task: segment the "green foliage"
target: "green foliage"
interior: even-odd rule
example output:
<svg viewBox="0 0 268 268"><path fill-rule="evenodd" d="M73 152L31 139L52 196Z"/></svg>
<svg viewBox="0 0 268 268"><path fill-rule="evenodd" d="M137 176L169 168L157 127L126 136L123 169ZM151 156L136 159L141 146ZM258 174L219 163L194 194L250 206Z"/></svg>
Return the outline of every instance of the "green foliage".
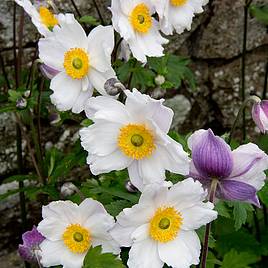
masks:
<svg viewBox="0 0 268 268"><path fill-rule="evenodd" d="M256 256L252 255L251 253L245 252L238 252L232 249L227 253L225 255L222 263L221 268L249 268L249 266L248 265L256 262L257 260Z"/></svg>
<svg viewBox="0 0 268 268"><path fill-rule="evenodd" d="M102 255L101 250L102 252L101 246L96 246L98 247L91 247L86 256L84 260L83 267L84 268L123 268L125 267L121 261L118 257L110 253L103 253Z"/></svg>
<svg viewBox="0 0 268 268"><path fill-rule="evenodd" d="M94 17L93 16L85 15L86 16L82 16L79 20L80 23L85 23L91 25L96 26L100 24L98 20Z"/></svg>
<svg viewBox="0 0 268 268"><path fill-rule="evenodd" d="M110 203L105 206L109 214L113 215L111 216L116 216L125 208L131 207L134 204L127 200L117 200L115 201Z"/></svg>
<svg viewBox="0 0 268 268"><path fill-rule="evenodd" d="M252 16L256 17L257 20L266 25L268 25L268 5L256 5L252 4L249 9Z"/></svg>

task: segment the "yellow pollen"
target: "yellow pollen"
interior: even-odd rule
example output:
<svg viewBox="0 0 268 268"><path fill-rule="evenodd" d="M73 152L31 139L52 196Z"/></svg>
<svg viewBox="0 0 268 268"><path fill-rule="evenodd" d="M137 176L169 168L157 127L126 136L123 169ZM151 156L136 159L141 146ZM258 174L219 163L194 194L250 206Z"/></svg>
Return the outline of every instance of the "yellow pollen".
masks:
<svg viewBox="0 0 268 268"><path fill-rule="evenodd" d="M170 0L171 4L174 6L179 7L177 6L182 6L188 1L186 0Z"/></svg>
<svg viewBox="0 0 268 268"><path fill-rule="evenodd" d="M138 4L132 11L129 17L129 19L134 29L135 30L140 33L147 33L152 26L152 17L151 17L149 8L144 4L142 3L143 4Z"/></svg>
<svg viewBox="0 0 268 268"><path fill-rule="evenodd" d="M152 133L149 129L147 129L145 125L131 124L127 124L129 125L123 126L120 130L120 132L118 138L118 145L121 151L126 155L131 158L138 160L142 159L151 155L155 148L154 137Z"/></svg>
<svg viewBox="0 0 268 268"><path fill-rule="evenodd" d="M45 7L40 7L39 11L40 19L41 17L41 21L51 32L56 24L57 25L58 25L58 21L54 14L49 11L50 10Z"/></svg>
<svg viewBox="0 0 268 268"><path fill-rule="evenodd" d="M91 245L91 239L90 232L79 224L70 224L65 230L62 237L64 243L68 248L71 252L79 254L86 252L90 247Z"/></svg>
<svg viewBox="0 0 268 268"><path fill-rule="evenodd" d="M181 213L175 210L174 207L160 207L160 209L159 207L152 218L151 217L149 228L149 233L152 239L153 239L162 243L165 243L171 241L175 239L179 231L182 224L183 219Z"/></svg>
<svg viewBox="0 0 268 268"><path fill-rule="evenodd" d="M89 60L89 56L84 49L80 48L73 48L71 49L65 53L64 58L64 65L63 63L66 72L71 78L76 79L80 79L84 77L88 72L90 67Z"/></svg>

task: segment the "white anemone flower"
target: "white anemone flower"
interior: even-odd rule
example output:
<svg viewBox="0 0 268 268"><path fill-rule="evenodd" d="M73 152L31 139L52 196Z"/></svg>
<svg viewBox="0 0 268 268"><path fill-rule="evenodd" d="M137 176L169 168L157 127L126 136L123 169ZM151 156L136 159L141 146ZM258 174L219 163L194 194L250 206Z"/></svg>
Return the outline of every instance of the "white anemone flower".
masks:
<svg viewBox="0 0 268 268"><path fill-rule="evenodd" d="M87 103L85 110L87 117L95 121L91 126L84 128L80 131L81 143L84 148L88 153L87 162L89 164L91 172L96 175L114 170L120 170L128 168L129 176L133 185L142 190L146 184L155 183L162 183L165 179L165 170L184 175L189 174L189 161L187 153L183 150L182 146L167 135L173 118L173 111L169 108L163 105L164 99L159 100L155 100L147 95L139 93L135 88L132 93L128 90L124 91L127 96L125 105L114 99L102 96L91 98Z"/></svg>
<svg viewBox="0 0 268 268"><path fill-rule="evenodd" d="M22 7L25 11L31 18L32 22L35 26L41 35L46 36L50 35L54 27L59 24L61 19L64 19L64 16L59 17L58 15L53 14L46 3L44 1L35 5L34 6L30 0L15 0L16 3Z"/></svg>
<svg viewBox="0 0 268 268"><path fill-rule="evenodd" d="M171 35L174 30L179 34L183 32L186 29L190 31L193 18L195 14L203 12L203 6L207 4L209 0L152 0L152 1L159 16L160 26L161 31L167 35Z"/></svg>
<svg viewBox="0 0 268 268"><path fill-rule="evenodd" d="M198 181L194 182L192 178L189 178L174 185L169 189L166 187L155 184L156 185L146 187L140 198L139 203L130 208L124 209L117 217L117 222L114 228L110 232L114 239L123 247L130 247L128 263L128 268L159 268L163 267L164 263L174 268L189 268L192 264L196 265L199 263L200 249L200 242L195 230L217 218L217 212L213 210L214 206L211 202L203 202L207 194Z"/></svg>
<svg viewBox="0 0 268 268"><path fill-rule="evenodd" d="M52 103L56 105L57 109L61 111L71 110L75 113L79 113L83 111L86 100L92 96L94 87L101 94L107 95L104 89L104 84L107 79L115 77L115 73L111 66L111 55L114 45L114 32L112 26L97 26L87 36L81 25L75 20L73 15L67 13L65 22L58 26L54 26L53 35L39 40L39 56L43 63L59 73L52 78L50 86L53 92L51 99Z"/></svg>
<svg viewBox="0 0 268 268"><path fill-rule="evenodd" d="M40 244L41 254L41 264L45 267L60 265L63 265L63 268L81 268L83 264L83 260L91 246L93 247L101 245L103 253L108 252L119 254L120 250L118 243L114 241L108 231L114 226L114 218L108 214L102 204L92 199L88 198L78 205L70 201L55 201L46 206L43 206L42 211L43 220L39 224L37 229L46 239Z"/></svg>
<svg viewBox="0 0 268 268"><path fill-rule="evenodd" d="M128 44L135 58L142 62L146 63L146 56L151 56L158 57L163 56L163 52L164 48L161 46L169 41L160 35L158 22L151 16L155 11L153 6L149 0L112 0L111 7L110 9L112 13L112 22L114 28Z"/></svg>

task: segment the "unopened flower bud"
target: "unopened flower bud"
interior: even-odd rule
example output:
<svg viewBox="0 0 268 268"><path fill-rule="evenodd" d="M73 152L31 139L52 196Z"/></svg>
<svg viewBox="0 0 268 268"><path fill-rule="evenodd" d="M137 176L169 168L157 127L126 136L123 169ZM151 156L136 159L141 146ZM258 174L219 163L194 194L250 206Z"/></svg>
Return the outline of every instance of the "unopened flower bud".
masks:
<svg viewBox="0 0 268 268"><path fill-rule="evenodd" d="M59 114L57 113L53 113L49 115L49 120L51 125L54 125L60 122L61 120L61 118Z"/></svg>
<svg viewBox="0 0 268 268"><path fill-rule="evenodd" d="M118 80L115 78L111 78L107 80L104 85L104 88L108 95L115 96L121 92L122 91L126 89L122 83Z"/></svg>
<svg viewBox="0 0 268 268"><path fill-rule="evenodd" d="M62 197L66 197L70 196L76 192L77 188L74 184L70 182L68 182L64 183L61 187L60 192Z"/></svg>
<svg viewBox="0 0 268 268"><path fill-rule="evenodd" d="M51 79L59 73L60 72L51 67L45 64L41 64L39 68L40 68L40 70L44 77L49 78L47 79Z"/></svg>
<svg viewBox="0 0 268 268"><path fill-rule="evenodd" d="M268 132L268 100L262 100L264 101L255 102L252 108L252 117L255 123L258 127L262 133L264 133Z"/></svg>
<svg viewBox="0 0 268 268"><path fill-rule="evenodd" d="M156 85L161 86L165 81L165 77L162 75L158 75L155 77L155 81Z"/></svg>
<svg viewBox="0 0 268 268"><path fill-rule="evenodd" d="M138 190L130 181L129 179L125 184L125 186L128 192L134 193L139 191Z"/></svg>
<svg viewBox="0 0 268 268"><path fill-rule="evenodd" d="M29 98L29 97L31 93L31 91L30 90L26 90L23 94L23 95L25 98Z"/></svg>
<svg viewBox="0 0 268 268"><path fill-rule="evenodd" d="M16 104L16 108L23 110L24 109L27 107L27 100L24 98L19 98L18 100L17 98Z"/></svg>

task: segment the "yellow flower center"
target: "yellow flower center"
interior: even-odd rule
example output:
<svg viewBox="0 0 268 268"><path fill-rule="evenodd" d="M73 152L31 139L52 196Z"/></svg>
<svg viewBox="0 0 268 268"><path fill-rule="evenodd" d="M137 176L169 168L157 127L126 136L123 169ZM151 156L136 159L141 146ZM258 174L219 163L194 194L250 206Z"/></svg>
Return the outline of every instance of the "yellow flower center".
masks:
<svg viewBox="0 0 268 268"><path fill-rule="evenodd" d="M80 79L84 77L87 74L90 67L89 60L89 56L85 51L84 49L78 48L73 48L71 49L65 53L64 58L64 67L66 72L71 78L76 79Z"/></svg>
<svg viewBox="0 0 268 268"><path fill-rule="evenodd" d="M129 17L129 19L135 31L142 33L147 33L152 26L152 18L150 14L149 8L144 4L142 3L143 4L138 4L132 11Z"/></svg>
<svg viewBox="0 0 268 268"><path fill-rule="evenodd" d="M49 11L50 10L45 7L40 7L39 11L40 19L41 17L41 21L51 32L56 24L57 25L58 25L58 21L54 14Z"/></svg>
<svg viewBox="0 0 268 268"><path fill-rule="evenodd" d="M150 156L155 148L154 137L152 133L149 129L147 129L145 125L131 124L127 124L129 125L124 126L120 129L120 133L118 137L118 145L122 152L129 157L133 158L134 159L139 160L144 158Z"/></svg>
<svg viewBox="0 0 268 268"><path fill-rule="evenodd" d="M91 242L90 232L79 224L70 224L65 230L62 237L65 245L69 248L71 252L80 254L85 252L90 248Z"/></svg>
<svg viewBox="0 0 268 268"><path fill-rule="evenodd" d="M178 6L176 7L184 5L187 1L188 0L170 0L170 1L173 6Z"/></svg>
<svg viewBox="0 0 268 268"><path fill-rule="evenodd" d="M173 207L159 207L156 212L154 216L150 219L149 233L151 237L151 238L162 243L165 243L171 241L175 239L179 231L182 224L183 219L181 213L176 211Z"/></svg>

